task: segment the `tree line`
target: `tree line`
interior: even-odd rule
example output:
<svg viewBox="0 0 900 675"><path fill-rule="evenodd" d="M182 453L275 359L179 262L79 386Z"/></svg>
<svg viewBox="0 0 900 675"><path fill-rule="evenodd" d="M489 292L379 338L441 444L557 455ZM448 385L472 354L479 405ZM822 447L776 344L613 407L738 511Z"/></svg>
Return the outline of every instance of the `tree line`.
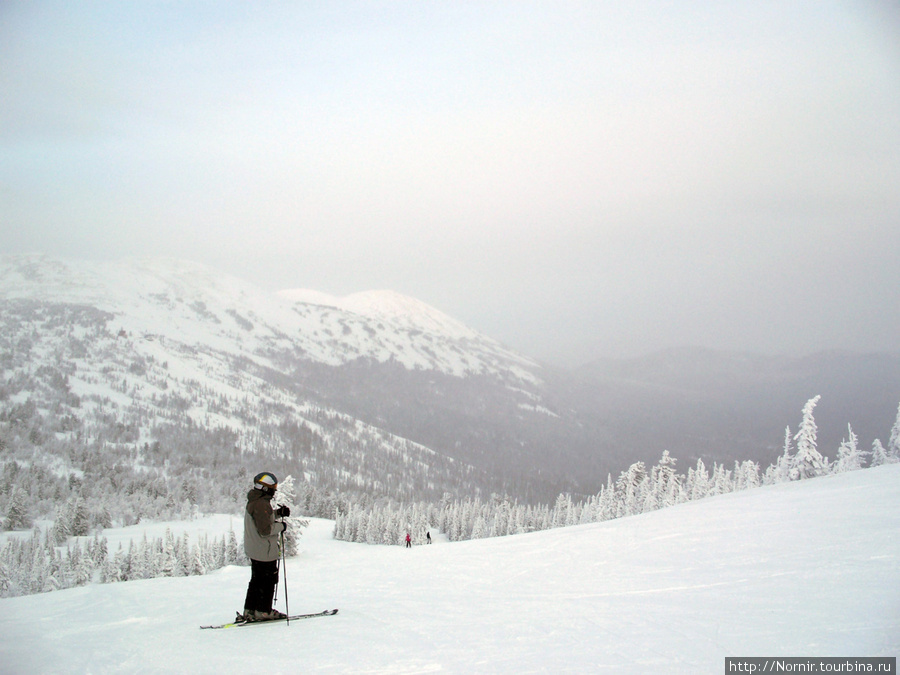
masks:
<svg viewBox="0 0 900 675"><path fill-rule="evenodd" d="M188 534L176 538L168 527L164 536L148 540L146 536L139 542L131 541L127 549L122 546L110 553L107 538L95 533L93 537L77 538L63 546L57 545L51 528L43 531L36 525L29 538L11 537L0 551L0 598L40 593L79 586L94 582L105 583L162 577L201 575L224 566L249 564L233 531L218 538L210 538L203 534L193 543Z"/></svg>
<svg viewBox="0 0 900 675"><path fill-rule="evenodd" d="M438 529L452 541L516 534L625 517L715 495L767 485L900 462L900 407L886 447L876 438L870 451L861 448L851 426L832 462L817 450L814 410L819 396L807 401L796 435L786 428L782 455L764 471L753 461L736 462L732 470L716 462L709 470L701 459L685 473L676 472L676 460L665 450L657 464L649 468L641 460L630 465L614 482L611 475L596 494L579 497L561 493L553 505L528 505L506 495L457 499L446 493L440 503L416 502L398 503L364 494L340 496L324 492L305 482L296 485L290 475L279 486L278 502L289 506L295 514L335 519L334 536L343 541L402 545L408 532L416 544L424 543L427 531ZM4 522L6 529L30 529L29 500L57 500L52 525L43 530L35 526L30 538L11 537L0 551L0 597L72 587L93 581L106 582L205 573L228 564L247 564L233 533L216 541L203 538L195 543L171 536L135 543L111 554L101 531L116 524L133 524L130 518L113 518L112 500L129 496L142 505L139 514L151 513L161 520L186 520L197 516L203 491L221 491L223 486L189 485L187 479L163 476L157 472L135 472L115 463L100 482L91 475L62 477L36 463L28 468L14 461L6 463L0 473L0 496L5 496ZM229 513L251 482L246 471L228 483ZM295 554L304 520L292 517L286 540L287 555ZM112 493L100 486L118 485ZM146 446L144 452L162 452Z"/></svg>
<svg viewBox="0 0 900 675"><path fill-rule="evenodd" d="M56 521L43 530L37 525L32 529L30 537L11 537L0 550L0 598L46 592L94 583L106 583L163 577L202 575L229 565L250 565L246 555L233 530L217 538L201 535L193 542L187 532L176 538L168 527L163 537L130 541L127 548L120 545L117 551L110 552L107 539L96 529L91 537L82 501L78 497L59 508ZM309 522L301 518L291 518L286 521L288 525L284 539L286 556L296 555L302 530ZM288 475L280 484L276 497L278 503L297 509L294 478Z"/></svg>
<svg viewBox="0 0 900 675"><path fill-rule="evenodd" d="M649 469L643 461L635 462L614 481L611 475L596 494L581 498L561 493L553 505L525 505L507 496L494 495L489 499L444 500L439 504L418 503L400 504L387 501L368 505L351 504L347 511L335 515L334 537L341 540L373 544L404 544L407 532L415 543L424 544L428 530L438 529L452 541L525 533L559 527L599 522L647 512L711 496L753 488L900 462L900 407L886 447L876 438L870 450L861 449L851 425L832 462L818 451L816 439L817 429L813 412L821 397L817 396L805 403L797 432L786 429L782 455L764 471L753 461L736 462L732 470L716 462L709 470L701 459L684 474L675 470L676 460L665 450L658 463Z"/></svg>

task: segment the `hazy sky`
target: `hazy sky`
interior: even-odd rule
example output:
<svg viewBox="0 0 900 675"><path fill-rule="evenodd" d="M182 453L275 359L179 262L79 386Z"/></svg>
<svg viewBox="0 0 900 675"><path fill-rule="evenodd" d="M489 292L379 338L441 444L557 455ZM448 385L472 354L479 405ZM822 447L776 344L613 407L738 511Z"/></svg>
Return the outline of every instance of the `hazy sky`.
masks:
<svg viewBox="0 0 900 675"><path fill-rule="evenodd" d="M170 256L203 262L271 289L305 287L339 295L383 287L414 296L527 354L571 364L601 356L629 356L681 344L776 353L803 353L832 348L900 351L900 5L893 0L578 2L60 2L1 1L0 6L0 253L36 252L75 258L112 259L135 255Z"/></svg>

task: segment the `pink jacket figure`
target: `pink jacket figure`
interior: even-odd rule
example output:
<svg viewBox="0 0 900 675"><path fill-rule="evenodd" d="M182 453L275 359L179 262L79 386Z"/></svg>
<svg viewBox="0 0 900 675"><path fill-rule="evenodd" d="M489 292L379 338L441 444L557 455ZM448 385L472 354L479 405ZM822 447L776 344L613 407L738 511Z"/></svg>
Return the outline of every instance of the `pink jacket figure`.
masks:
<svg viewBox="0 0 900 675"><path fill-rule="evenodd" d="M411 538L409 533L407 533L406 536L406 547L409 548L411 547Z"/></svg>

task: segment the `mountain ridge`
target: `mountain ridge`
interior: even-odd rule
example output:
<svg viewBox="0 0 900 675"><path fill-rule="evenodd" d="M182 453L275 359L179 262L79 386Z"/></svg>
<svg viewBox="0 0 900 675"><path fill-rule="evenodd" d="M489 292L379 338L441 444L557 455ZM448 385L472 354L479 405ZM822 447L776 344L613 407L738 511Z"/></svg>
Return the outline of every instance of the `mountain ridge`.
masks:
<svg viewBox="0 0 900 675"><path fill-rule="evenodd" d="M189 336L198 319L220 337L253 334L269 348L300 352L305 358L335 365L360 357L382 361L394 358L411 368L432 369L455 375L490 373L534 382L539 365L418 300L390 291L369 291L338 299L316 292L303 292L311 297L300 301L297 290L271 293L241 279L222 274L202 264L171 258L129 258L114 262L93 263L34 255L26 256L4 256L0 262L0 298L85 303L115 314L126 332L140 334L165 334L161 327L172 327L175 333ZM464 341L469 354L460 360L458 341ZM416 312L400 312L397 308L414 308ZM139 313L134 305L136 298L142 302ZM378 319L374 327L367 320Z"/></svg>

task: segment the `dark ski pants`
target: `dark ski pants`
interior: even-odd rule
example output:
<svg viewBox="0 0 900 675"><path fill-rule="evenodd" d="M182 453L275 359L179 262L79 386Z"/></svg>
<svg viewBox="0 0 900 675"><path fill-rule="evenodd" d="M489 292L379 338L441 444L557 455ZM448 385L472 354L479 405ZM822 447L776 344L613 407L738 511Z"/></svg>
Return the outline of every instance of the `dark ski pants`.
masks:
<svg viewBox="0 0 900 675"><path fill-rule="evenodd" d="M254 610L262 612L271 612L275 590L279 576L278 561L263 561L251 560L251 579L248 585L247 593L244 606L245 610Z"/></svg>

